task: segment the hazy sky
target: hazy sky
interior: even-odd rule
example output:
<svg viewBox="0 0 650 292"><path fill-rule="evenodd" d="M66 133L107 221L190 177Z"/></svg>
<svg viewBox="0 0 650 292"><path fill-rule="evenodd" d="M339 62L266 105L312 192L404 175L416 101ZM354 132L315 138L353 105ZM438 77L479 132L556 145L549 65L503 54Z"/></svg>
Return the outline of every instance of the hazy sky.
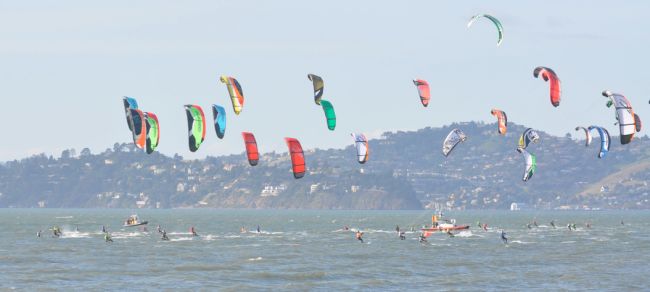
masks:
<svg viewBox="0 0 650 292"><path fill-rule="evenodd" d="M62 149L90 147L96 154L118 142L132 141L126 126L121 99L124 95L136 97L141 108L158 114L161 125L160 152L172 155L176 152L187 158L243 152L242 130L255 133L261 152L286 151L283 136L297 137L305 148L342 147L352 143L350 132L364 132L374 137L386 130L409 130L448 124L455 121L494 121L489 111L493 106L505 110L510 120L561 136L579 125L601 124L617 135L613 110L605 107L606 99L599 94L604 88L627 95L639 115L650 125L648 68L650 47L650 1L300 1L0 1L0 122L3 135L0 160L20 158L42 152L58 156ZM207 139L196 154L190 154L187 144L187 124L183 105L189 103L201 105L211 121L210 105L216 103L226 107L228 119L225 139L219 140L209 122ZM322 110L313 103L313 91L307 73L319 74L325 81L325 98L333 102L338 118L336 131L327 131ZM561 78L563 95L560 107L554 108L549 101L548 83L532 77L534 67L541 65L553 68ZM226 87L217 80L221 74L233 76L241 82L246 99L242 114L234 116ZM497 33L493 25L484 18L467 30L467 19L480 12L499 17L504 27L504 42L496 48ZM428 79L432 89L432 101L428 108L422 108L412 78ZM442 141L431 141L437 147Z"/></svg>

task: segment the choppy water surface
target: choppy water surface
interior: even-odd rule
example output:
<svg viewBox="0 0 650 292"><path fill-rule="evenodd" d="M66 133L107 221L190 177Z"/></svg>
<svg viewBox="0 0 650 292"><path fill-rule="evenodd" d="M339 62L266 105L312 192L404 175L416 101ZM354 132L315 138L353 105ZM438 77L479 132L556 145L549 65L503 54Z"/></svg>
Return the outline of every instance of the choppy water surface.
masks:
<svg viewBox="0 0 650 292"><path fill-rule="evenodd" d="M202 210L139 210L140 219L149 221L148 233L136 228L122 228L121 223L133 211L124 210L34 209L2 209L0 213L0 287L22 289L100 290L217 289L237 291L281 289L304 290L491 290L520 289L570 290L597 289L622 291L647 288L650 256L650 212L611 211L595 212L496 212L450 212L445 215L473 227L452 237L442 234L433 235L426 245L418 243L416 232L407 232L407 240L400 240L395 231L395 224L405 229L429 223L431 212L417 211L372 211ZM341 230L344 225L364 231L364 244L356 241L352 232ZM54 224L63 227L64 237L54 239L48 229ZM167 231L171 241L162 241L155 229L159 223ZM105 244L100 225L106 225L115 240ZM500 239L500 228L507 232L511 242L505 246ZM477 220L489 224L488 231L476 229ZM569 231L565 225L571 222L578 224L577 231ZM199 237L189 235L189 226L195 226ZM540 227L528 229L526 224L535 220ZM558 224L557 230L548 225L552 219ZM37 239L36 232L43 229L43 237ZM242 225L250 231L240 233ZM254 232L259 223L262 232Z"/></svg>

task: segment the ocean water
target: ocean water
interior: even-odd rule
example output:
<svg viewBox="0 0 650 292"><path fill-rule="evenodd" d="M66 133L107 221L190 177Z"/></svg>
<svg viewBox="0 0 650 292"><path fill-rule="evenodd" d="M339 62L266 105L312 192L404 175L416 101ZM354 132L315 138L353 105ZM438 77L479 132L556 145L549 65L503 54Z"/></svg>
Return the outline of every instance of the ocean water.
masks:
<svg viewBox="0 0 650 292"><path fill-rule="evenodd" d="M472 227L452 238L445 234L432 234L427 245L418 243L417 232L407 232L407 240L400 240L395 231L396 225L408 230L430 222L431 211L208 210L138 210L139 218L149 221L148 232L135 228L122 228L121 224L134 210L96 209L1 209L0 214L0 289L5 290L156 290L165 289L242 291L259 290L423 290L480 291L503 290L600 290L623 291L650 289L650 230L650 212L638 211L521 211L476 211L446 212L446 216ZM364 243L357 242L352 231L343 231L344 225L364 231ZM54 239L49 230L54 224L63 227L63 237ZM101 231L102 224L112 233L114 243L105 243ZM158 223L167 231L171 241L162 241L156 229ZM500 239L500 229L504 229L511 242L506 245ZM478 220L489 225L487 232L475 227ZM577 223L577 231L568 231L566 223ZM188 231L193 225L200 236L192 237ZM539 227L528 229L526 223L538 221ZM549 225L550 220L555 220L558 229ZM37 230L44 230L41 238L36 237ZM240 227L246 227L249 231L241 234ZM255 230L258 224L262 230L259 234Z"/></svg>

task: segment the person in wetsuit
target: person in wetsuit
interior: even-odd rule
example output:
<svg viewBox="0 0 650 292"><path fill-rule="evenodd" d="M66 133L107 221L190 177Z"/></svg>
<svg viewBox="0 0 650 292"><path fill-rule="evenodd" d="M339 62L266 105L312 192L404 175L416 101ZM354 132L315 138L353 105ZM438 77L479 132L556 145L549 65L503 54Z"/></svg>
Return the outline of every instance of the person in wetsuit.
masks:
<svg viewBox="0 0 650 292"><path fill-rule="evenodd" d="M502 230L501 233L501 238L505 245L506 244L508 243L508 237L507 239L506 234L504 230Z"/></svg>
<svg viewBox="0 0 650 292"><path fill-rule="evenodd" d="M165 230L162 230L162 235L161 239L164 240L169 240L169 239Z"/></svg>

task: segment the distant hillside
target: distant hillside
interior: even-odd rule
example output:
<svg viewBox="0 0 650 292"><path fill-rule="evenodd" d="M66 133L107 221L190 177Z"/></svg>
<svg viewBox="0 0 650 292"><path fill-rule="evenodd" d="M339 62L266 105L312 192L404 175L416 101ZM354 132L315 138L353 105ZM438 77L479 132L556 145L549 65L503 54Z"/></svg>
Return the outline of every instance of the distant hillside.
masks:
<svg viewBox="0 0 650 292"><path fill-rule="evenodd" d="M289 158L286 153L264 153L258 166L251 167L243 154L208 158L201 160L185 160L180 156L168 157L157 153L147 155L126 144L117 144L101 153L92 155L88 148L80 151L66 150L58 159L41 155L0 164L0 207L108 207L141 208L198 207L243 208L375 209L417 209L424 208L485 209L505 209L514 201L538 208L649 208L647 182L650 177L650 138L636 138L630 145L621 145L614 136L610 153L603 159L597 159L598 143L585 147L584 142L540 133L540 143L531 145L528 149L537 156L538 170L530 181L522 182L524 159L515 150L519 134L526 128L511 123L506 136L497 135L496 125L470 122L449 125L441 128L427 128L412 132L385 133L382 138L370 141L371 156L368 163L361 165L356 162L354 150L351 145L345 149L307 150L306 157L309 173L298 181L291 176ZM441 153L442 140L452 128L461 128L468 136L468 140L459 146L446 159ZM619 130L611 127L612 134Z"/></svg>

